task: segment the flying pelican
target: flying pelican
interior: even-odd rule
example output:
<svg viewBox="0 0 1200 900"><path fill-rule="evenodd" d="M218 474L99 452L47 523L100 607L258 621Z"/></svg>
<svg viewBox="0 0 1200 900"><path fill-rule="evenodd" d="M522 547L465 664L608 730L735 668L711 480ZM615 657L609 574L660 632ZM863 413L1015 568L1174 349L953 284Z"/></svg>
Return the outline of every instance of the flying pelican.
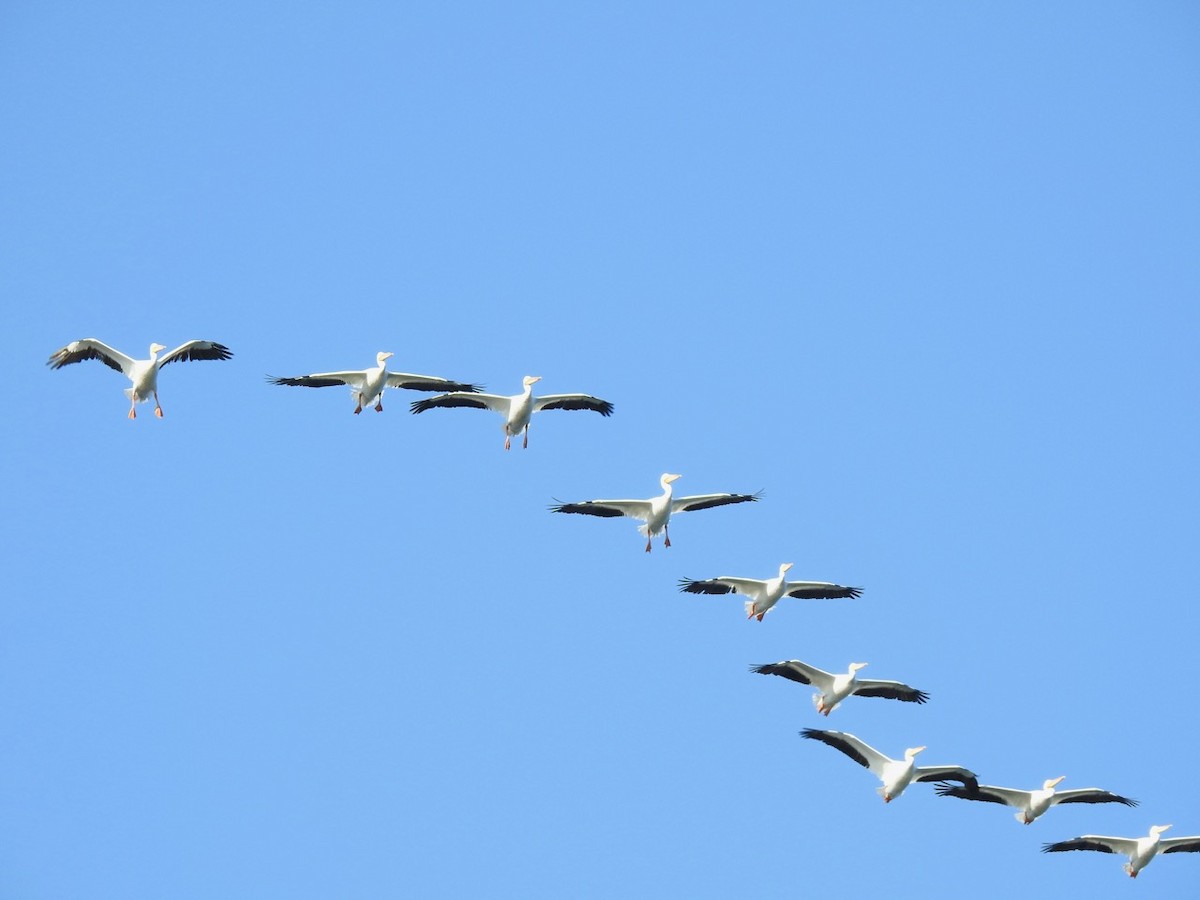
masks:
<svg viewBox="0 0 1200 900"><path fill-rule="evenodd" d="M996 803L1009 806L1018 810L1015 817L1019 823L1030 824L1052 806L1071 803L1120 803L1131 807L1138 806L1138 801L1096 788L1086 788L1055 791L1056 786L1066 777L1045 780L1041 790L1030 791L983 785L979 785L975 790L963 785L941 784L936 785L936 793L940 796L949 796L963 799Z"/></svg>
<svg viewBox="0 0 1200 900"><path fill-rule="evenodd" d="M612 403L586 394L558 394L532 397L532 385L541 380L541 376L524 376L523 381L523 391L515 395L505 396L480 393L448 393L411 403L411 412L417 414L435 408L467 407L491 410L505 416L505 450L509 450L512 437L523 432L523 449L527 448L530 419L534 412L557 409L572 410L591 410L607 417L611 415L614 408Z"/></svg>
<svg viewBox="0 0 1200 900"><path fill-rule="evenodd" d="M750 597L745 603L747 618L757 618L760 623L765 615L784 595L804 599L858 598L863 591L859 588L824 582L798 581L785 582L785 575L793 567L793 563L784 563L780 567L778 576L764 580L725 576L703 581L684 578L680 580L680 591L699 594L720 594L737 593Z"/></svg>
<svg viewBox="0 0 1200 900"><path fill-rule="evenodd" d="M896 760L886 756L851 734L835 731L824 731L808 728L800 732L802 737L822 742L838 750L869 770L884 783L877 791L887 803L899 796L911 782L958 781L972 787L977 786L977 776L972 772L959 766L916 766L913 758L927 748L923 746L906 749L903 760Z"/></svg>
<svg viewBox="0 0 1200 900"><path fill-rule="evenodd" d="M897 681L858 679L856 673L868 663L851 663L847 674L835 675L797 660L789 660L771 664L751 666L751 671L760 674L780 676L802 684L811 684L818 688L818 693L813 696L813 703L819 713L827 716L846 698L852 695L867 697L879 697L923 704L928 700L928 694Z"/></svg>
<svg viewBox="0 0 1200 900"><path fill-rule="evenodd" d="M760 494L708 494L673 498L672 483L683 476L677 474L665 473L660 478L663 494L650 499L593 500L576 503L560 503L550 507L551 512L572 513L603 517L616 517L625 516L644 522L638 531L647 537L645 552L651 552L651 537L663 533L665 547L671 547L668 526L672 514L709 508L718 506L759 500Z"/></svg>
<svg viewBox="0 0 1200 900"><path fill-rule="evenodd" d="M54 369L91 359L97 359L130 379L132 386L124 391L132 403L127 418L136 419L136 404L154 398L156 416L162 419L163 413L157 394L157 377L159 369L171 362L201 360L227 360L233 355L225 345L209 341L195 340L184 343L160 358L157 354L167 349L164 344L152 343L149 349L149 360L135 360L95 339L89 338L70 343L52 354L47 363Z"/></svg>
<svg viewBox="0 0 1200 900"><path fill-rule="evenodd" d="M379 352L376 357L376 366L365 370L318 373L288 378L268 377L269 382L276 385L309 387L313 388L346 385L350 386L352 395L357 400L354 414L359 415L364 407L377 400L374 410L382 413L382 393L387 388L402 388L421 391L450 391L475 392L481 389L481 385L461 383L433 376L386 371L386 361L395 354L391 352Z"/></svg>
<svg viewBox="0 0 1200 900"><path fill-rule="evenodd" d="M1114 837L1095 835L1084 835L1070 840L1044 844L1042 852L1058 852L1074 850L1084 850L1122 854L1129 857L1124 869L1131 877L1136 878L1140 870L1147 866L1158 853L1189 852L1200 852L1200 835L1166 839L1160 837L1171 825L1151 826L1148 836L1139 838Z"/></svg>

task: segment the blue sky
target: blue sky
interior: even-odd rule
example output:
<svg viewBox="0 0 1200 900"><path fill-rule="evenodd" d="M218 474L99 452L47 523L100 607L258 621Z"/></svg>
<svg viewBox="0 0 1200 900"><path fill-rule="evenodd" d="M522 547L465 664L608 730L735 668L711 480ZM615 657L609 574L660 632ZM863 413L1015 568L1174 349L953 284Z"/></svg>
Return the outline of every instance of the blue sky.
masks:
<svg viewBox="0 0 1200 900"><path fill-rule="evenodd" d="M1200 833L1200 789L1176 756L1199 739L1192 697L1197 536L1200 15L1192 4L314 4L87 4L11 3L0 16L0 241L8 359L0 683L0 894L6 897L773 896L795 891L952 896L1126 896L1119 858L1094 854L1040 855L1040 843L1086 834ZM467 409L408 415L409 391L356 418L346 391L272 388L262 376L360 367L391 349L393 369L477 382L509 394L531 373L544 393L583 391L615 402L615 416L549 412L535 419L529 450L504 453L498 417ZM1066 807L1023 829L1002 808L941 798L919 785L885 808L867 771L796 733L805 726L846 730L892 754L925 743L924 763L962 763L992 784L1031 788L1054 776L1139 798L1141 808ZM89 335L141 357L151 341L220 340L233 360L172 366L161 377L165 419L126 420L122 378L95 362L50 372L49 353ZM682 472L681 493L765 490L763 502L681 516L670 549L644 554L633 523L549 515L551 500L651 496L663 471ZM933 695L924 707L861 699L819 720L803 687L747 673L748 665L789 658L906 681ZM785 602L761 624L743 621L740 599L678 594L679 577L768 576L788 560L796 576L864 586L860 601ZM1200 880L1200 858L1169 856L1138 878L1139 896L1182 897Z"/></svg>

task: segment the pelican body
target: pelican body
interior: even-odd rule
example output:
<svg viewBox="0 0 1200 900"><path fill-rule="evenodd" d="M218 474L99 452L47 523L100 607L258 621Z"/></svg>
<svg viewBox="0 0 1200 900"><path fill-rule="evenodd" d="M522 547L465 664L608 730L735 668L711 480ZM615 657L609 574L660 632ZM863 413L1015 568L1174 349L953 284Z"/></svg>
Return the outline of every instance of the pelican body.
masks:
<svg viewBox="0 0 1200 900"><path fill-rule="evenodd" d="M395 353L380 351L376 357L376 366L362 370L352 370L318 373L294 377L267 377L270 384L286 386L300 386L313 388L348 385L356 402L355 415L360 414L365 406L373 405L376 412L383 412L382 395L386 388L399 388L422 391L445 391L450 390L471 393L481 390L480 385L457 382L433 376L388 371L386 363Z"/></svg>
<svg viewBox="0 0 1200 900"><path fill-rule="evenodd" d="M124 390L131 403L127 418L136 419L136 404L154 399L156 417L163 418L163 412L157 394L157 379L159 370L171 362L201 360L227 360L233 355L225 345L209 341L194 340L185 343L159 358L159 353L167 349L164 344L152 343L149 348L149 359L136 360L91 337L71 343L52 354L47 364L55 369L94 358L129 378L132 386Z"/></svg>
<svg viewBox="0 0 1200 900"><path fill-rule="evenodd" d="M1070 840L1044 844L1042 852L1059 852L1075 850L1085 850L1126 855L1128 861L1123 869L1133 878L1160 853L1185 852L1200 852L1200 835L1168 839L1160 837L1171 825L1151 826L1148 836L1136 838L1113 837L1097 835L1084 835Z"/></svg>
<svg viewBox="0 0 1200 900"><path fill-rule="evenodd" d="M706 509L712 507L759 500L759 494L713 494L673 497L672 483L683 476L665 472L660 479L663 494L649 499L625 500L592 500L576 503L556 504L550 507L552 512L579 514L603 517L629 517L644 523L638 531L647 537L645 552L652 552L652 538L660 534L664 535L664 547L671 547L668 527L671 516L676 513Z"/></svg>
<svg viewBox="0 0 1200 900"><path fill-rule="evenodd" d="M813 697L813 703L818 713L828 716L845 699L850 696L879 697L923 704L928 700L928 694L900 682L857 678L857 672L866 667L868 663L851 663L847 673L835 675L798 660L789 660L771 664L752 666L751 671L760 674L777 675L802 684L811 684L819 690Z"/></svg>
<svg viewBox="0 0 1200 900"><path fill-rule="evenodd" d="M558 409L595 411L605 417L611 416L614 408L612 403L586 394L559 394L533 397L532 386L541 380L541 376L524 376L522 393L509 396L475 393L449 393L413 402L410 408L415 415L434 408L466 407L491 410L504 416L505 450L510 450L512 438L519 434L523 435L522 447L527 450L530 419L535 412Z"/></svg>
<svg viewBox="0 0 1200 900"><path fill-rule="evenodd" d="M958 766L916 766L914 756L928 748L923 746L908 748L902 760L888 757L853 735L847 733L806 728L801 733L802 737L822 742L838 750L859 764L869 769L883 784L876 790L887 804L899 796L911 782L958 781L970 786L977 786L977 776L969 770Z"/></svg>
<svg viewBox="0 0 1200 900"><path fill-rule="evenodd" d="M786 573L794 567L791 562L780 565L778 576L764 580L728 576L702 581L683 578L680 582L680 591L699 594L719 594L738 593L750 598L745 603L747 618L762 621L764 616L784 596L806 599L856 598L861 595L861 589L827 582L803 581L786 581Z"/></svg>
<svg viewBox="0 0 1200 900"><path fill-rule="evenodd" d="M1030 791L984 785L972 790L966 786L947 784L937 784L936 793L940 796L950 796L964 799L1002 804L1016 809L1015 817L1017 821L1029 825L1054 805L1077 803L1120 803L1131 807L1138 806L1138 801L1096 788L1086 788L1057 791L1056 787L1066 776L1045 780L1042 789Z"/></svg>

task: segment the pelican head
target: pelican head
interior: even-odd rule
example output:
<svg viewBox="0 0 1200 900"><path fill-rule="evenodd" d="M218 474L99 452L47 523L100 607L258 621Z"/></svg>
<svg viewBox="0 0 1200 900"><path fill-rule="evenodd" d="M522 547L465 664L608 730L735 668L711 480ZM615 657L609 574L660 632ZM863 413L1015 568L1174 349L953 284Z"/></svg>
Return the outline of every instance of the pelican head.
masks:
<svg viewBox="0 0 1200 900"><path fill-rule="evenodd" d="M543 379L542 376L537 376L527 375L522 379L523 386L528 389L534 384Z"/></svg>
<svg viewBox="0 0 1200 900"><path fill-rule="evenodd" d="M1160 825L1152 826L1150 830L1150 835L1159 835L1172 827L1172 825Z"/></svg>
<svg viewBox="0 0 1200 900"><path fill-rule="evenodd" d="M680 474L665 473L661 476L660 483L664 489L672 483L682 477Z"/></svg>
<svg viewBox="0 0 1200 900"><path fill-rule="evenodd" d="M152 358L158 353L167 349L166 346L156 342L150 344L149 353Z"/></svg>
<svg viewBox="0 0 1200 900"><path fill-rule="evenodd" d="M1059 783L1065 779L1065 776L1060 776L1057 778L1049 779L1044 782L1043 789L1046 790L1053 790Z"/></svg>
<svg viewBox="0 0 1200 900"><path fill-rule="evenodd" d="M910 762L911 762L916 755L928 748L925 746L920 746L918 747L908 748L905 752L905 759Z"/></svg>
<svg viewBox="0 0 1200 900"><path fill-rule="evenodd" d="M867 667L868 663L864 662L857 662L855 663L851 663L849 667L849 672L852 674L866 667Z"/></svg>
<svg viewBox="0 0 1200 900"><path fill-rule="evenodd" d="M382 366L385 364L386 360L394 356L394 352L381 351L377 353L377 365Z"/></svg>
<svg viewBox="0 0 1200 900"><path fill-rule="evenodd" d="M783 575L794 567L794 563L788 562L780 565L779 572L781 576Z"/></svg>

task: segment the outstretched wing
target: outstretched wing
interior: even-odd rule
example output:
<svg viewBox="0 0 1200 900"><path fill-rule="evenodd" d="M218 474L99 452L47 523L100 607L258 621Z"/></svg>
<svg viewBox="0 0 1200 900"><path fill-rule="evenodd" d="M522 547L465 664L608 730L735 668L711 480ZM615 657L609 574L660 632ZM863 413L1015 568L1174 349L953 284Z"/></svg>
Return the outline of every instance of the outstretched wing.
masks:
<svg viewBox="0 0 1200 900"><path fill-rule="evenodd" d="M226 360L232 357L231 351L225 346L215 342L199 340L193 340L185 343L158 358L157 364L159 369L168 364L181 361L212 360Z"/></svg>
<svg viewBox="0 0 1200 900"><path fill-rule="evenodd" d="M366 373L362 371L335 371L337 372L317 373L289 378L268 376L268 380L271 384L287 386L301 386L314 388L346 385L361 389L365 381Z"/></svg>
<svg viewBox="0 0 1200 900"><path fill-rule="evenodd" d="M787 583L785 587L785 594L791 597L805 599L823 599L858 598L862 592L862 588L842 586L834 583L797 581Z"/></svg>
<svg viewBox="0 0 1200 900"><path fill-rule="evenodd" d="M99 360L109 367L128 376L136 360L95 339L89 338L75 341L53 353L47 361L47 365L54 369L86 360L95 359Z"/></svg>
<svg viewBox="0 0 1200 900"><path fill-rule="evenodd" d="M416 401L410 404L410 409L413 414L421 413L434 408L453 408L460 407L486 409L506 415L509 410L511 397L474 392L458 391Z"/></svg>
<svg viewBox="0 0 1200 900"><path fill-rule="evenodd" d="M726 493L686 496L673 499L671 505L672 514L688 511L693 511L732 504L757 501L762 493L750 494L740 494Z"/></svg>
<svg viewBox="0 0 1200 900"><path fill-rule="evenodd" d="M1160 849L1162 853L1183 852L1200 852L1200 836L1195 835L1166 839L1160 839Z"/></svg>
<svg viewBox="0 0 1200 900"><path fill-rule="evenodd" d="M723 576L713 579L700 581L683 578L679 581L680 591L701 594L720 594L737 593L745 595L753 595L761 592L765 587L765 582L753 579Z"/></svg>
<svg viewBox="0 0 1200 900"><path fill-rule="evenodd" d="M1131 855L1137 850L1137 839L1094 835L1085 835L1069 840L1044 844L1041 852L1059 852L1077 850L1086 850L1107 853L1116 853Z"/></svg>
<svg viewBox="0 0 1200 900"><path fill-rule="evenodd" d="M537 397L533 399L533 411L561 409L566 410L590 410L607 417L613 413L614 407L612 403L589 395L579 394L557 394Z"/></svg>
<svg viewBox="0 0 1200 900"><path fill-rule="evenodd" d="M802 737L819 741L838 750L862 766L867 768L878 777L882 777L885 766L893 760L868 745L853 735L842 732L805 728L800 733Z"/></svg>
<svg viewBox="0 0 1200 900"><path fill-rule="evenodd" d="M1011 789L982 785L973 787L968 784L953 784L944 781L936 784L935 791L939 796L949 796L969 800L995 803L1020 808L1024 806L1029 798L1028 792Z"/></svg>
<svg viewBox="0 0 1200 900"><path fill-rule="evenodd" d="M647 500L593 500L576 503L560 503L550 506L550 511L562 513L580 514L601 517L628 517L641 521L647 521L651 513L651 502Z"/></svg>
<svg viewBox="0 0 1200 900"><path fill-rule="evenodd" d="M815 680L832 680L834 676L798 660L789 660L771 664L751 666L751 671L759 674L770 675L777 675L802 684L809 685L813 684Z"/></svg>
<svg viewBox="0 0 1200 900"><path fill-rule="evenodd" d="M388 387L422 391L460 392L474 394L482 390L482 385L458 382L433 376L394 372L389 371L386 376L386 383Z"/></svg>
<svg viewBox="0 0 1200 900"><path fill-rule="evenodd" d="M854 694L863 697L876 697L923 704L929 699L929 695L906 684L897 681L866 679L860 679L855 682Z"/></svg>
<svg viewBox="0 0 1200 900"><path fill-rule="evenodd" d="M1139 801L1096 788L1081 788L1055 792L1051 799L1053 805L1073 803L1119 803L1132 807L1136 807Z"/></svg>

